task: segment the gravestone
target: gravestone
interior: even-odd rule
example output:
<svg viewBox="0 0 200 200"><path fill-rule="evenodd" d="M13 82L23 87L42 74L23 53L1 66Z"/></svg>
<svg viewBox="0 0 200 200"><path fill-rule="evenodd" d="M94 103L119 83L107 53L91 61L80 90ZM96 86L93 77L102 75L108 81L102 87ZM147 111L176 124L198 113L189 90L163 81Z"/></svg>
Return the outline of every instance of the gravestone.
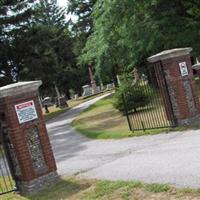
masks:
<svg viewBox="0 0 200 200"><path fill-rule="evenodd" d="M114 83L109 83L111 84L107 84L106 87L107 90L113 89L115 87Z"/></svg>
<svg viewBox="0 0 200 200"><path fill-rule="evenodd" d="M102 87L98 86L96 88L95 94L97 94L101 92L101 88Z"/></svg>
<svg viewBox="0 0 200 200"><path fill-rule="evenodd" d="M58 98L59 104L60 109L61 108L65 108L68 107L67 101L66 97L60 97Z"/></svg>
<svg viewBox="0 0 200 200"><path fill-rule="evenodd" d="M44 118L42 112L38 94L38 89L41 84L41 81L35 81L31 82L21 82L2 87L0 89L0 112L1 116L4 116L3 120L6 127L7 134L11 143L9 151L10 152L14 169L14 176L16 180L19 191L23 194L29 194L34 193L44 188L48 185L53 183L58 180L57 170L55 161L53 153L46 128Z"/></svg>
<svg viewBox="0 0 200 200"><path fill-rule="evenodd" d="M93 93L92 92L92 88L88 85L84 85L86 86L82 86L83 90L83 94L82 95L83 97L92 95Z"/></svg>

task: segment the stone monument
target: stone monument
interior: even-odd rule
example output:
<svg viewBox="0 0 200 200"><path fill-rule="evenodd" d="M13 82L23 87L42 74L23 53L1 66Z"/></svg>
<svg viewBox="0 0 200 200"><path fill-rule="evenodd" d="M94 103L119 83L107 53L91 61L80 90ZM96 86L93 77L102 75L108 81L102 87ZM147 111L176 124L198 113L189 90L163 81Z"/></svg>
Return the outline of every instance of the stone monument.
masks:
<svg viewBox="0 0 200 200"><path fill-rule="evenodd" d="M82 97L83 96L84 97L89 96L93 94L92 92L92 88L88 85L84 85L83 87L82 85L83 91Z"/></svg>

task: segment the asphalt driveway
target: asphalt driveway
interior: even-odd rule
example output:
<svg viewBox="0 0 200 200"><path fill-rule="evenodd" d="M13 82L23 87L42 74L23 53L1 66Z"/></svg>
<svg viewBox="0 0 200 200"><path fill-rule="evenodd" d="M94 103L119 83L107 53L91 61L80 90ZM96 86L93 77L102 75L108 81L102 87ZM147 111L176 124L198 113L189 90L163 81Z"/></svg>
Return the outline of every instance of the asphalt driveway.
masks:
<svg viewBox="0 0 200 200"><path fill-rule="evenodd" d="M162 134L151 136L147 136L117 140L92 140L85 137L76 132L70 125L73 119L83 110L106 95L102 97L98 97L82 104L61 115L47 123L48 130L54 153L58 169L58 173L61 175L78 175L87 178L93 178L111 180L136 180L148 183L168 183L183 188L187 187L196 188L200 188L200 130L180 132L176 132L167 134Z"/></svg>

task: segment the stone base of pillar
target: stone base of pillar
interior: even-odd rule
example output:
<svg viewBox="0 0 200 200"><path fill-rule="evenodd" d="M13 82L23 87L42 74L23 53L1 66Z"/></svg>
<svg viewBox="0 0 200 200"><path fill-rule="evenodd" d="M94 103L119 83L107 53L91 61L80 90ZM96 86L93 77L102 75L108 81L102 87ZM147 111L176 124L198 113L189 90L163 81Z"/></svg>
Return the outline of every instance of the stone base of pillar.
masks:
<svg viewBox="0 0 200 200"><path fill-rule="evenodd" d="M55 182L59 181L59 177L56 171L55 171L35 179L30 181L26 181L18 182L18 189L20 190L20 194L27 195L33 194L38 192L50 185L53 184L55 184Z"/></svg>
<svg viewBox="0 0 200 200"><path fill-rule="evenodd" d="M178 119L177 124L179 126L186 126L196 123L194 122L199 122L200 120L200 114L198 115L196 115L196 116L185 119Z"/></svg>

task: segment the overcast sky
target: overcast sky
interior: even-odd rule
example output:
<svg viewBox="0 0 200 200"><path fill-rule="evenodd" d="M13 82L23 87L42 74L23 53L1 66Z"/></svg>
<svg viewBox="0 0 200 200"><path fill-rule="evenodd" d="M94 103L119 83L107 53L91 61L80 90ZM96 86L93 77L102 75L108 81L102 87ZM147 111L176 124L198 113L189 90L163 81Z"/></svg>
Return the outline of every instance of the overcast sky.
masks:
<svg viewBox="0 0 200 200"><path fill-rule="evenodd" d="M59 6L63 7L67 7L68 1L66 0L57 0L57 1L59 5ZM77 17L72 15L67 15L66 18L68 20L71 18L74 23L77 19Z"/></svg>
<svg viewBox="0 0 200 200"><path fill-rule="evenodd" d="M67 6L68 1L66 0L57 0L59 5L62 6Z"/></svg>

